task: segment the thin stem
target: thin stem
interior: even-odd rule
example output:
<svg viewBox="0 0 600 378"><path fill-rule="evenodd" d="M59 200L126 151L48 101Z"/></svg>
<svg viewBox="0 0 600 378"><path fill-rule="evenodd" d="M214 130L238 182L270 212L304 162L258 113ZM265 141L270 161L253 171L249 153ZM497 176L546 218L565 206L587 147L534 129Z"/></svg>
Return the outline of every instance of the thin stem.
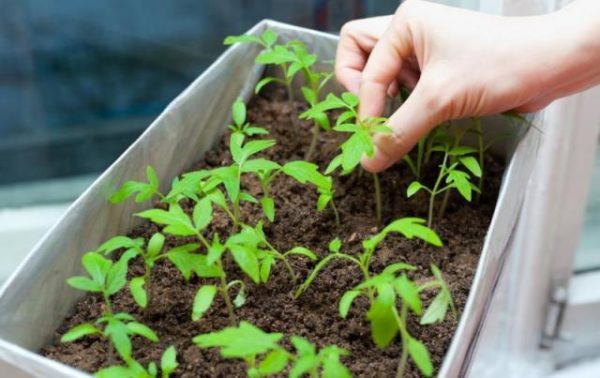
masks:
<svg viewBox="0 0 600 378"><path fill-rule="evenodd" d="M237 322L235 317L234 308L229 294L227 281L225 271L224 271L221 259L219 258L217 261L217 265L222 273L220 279L220 286L221 286L220 290L227 308L229 320L231 326L235 326Z"/></svg>
<svg viewBox="0 0 600 378"><path fill-rule="evenodd" d="M448 156L448 151L446 151L444 157L442 164L440 168L440 172L437 179L435 184L431 192L429 204L428 219L428 227L431 228L433 220L433 212L435 201L436 194L438 194L438 189L445 174L446 167Z"/></svg>
<svg viewBox="0 0 600 378"><path fill-rule="evenodd" d="M146 289L147 297L147 308L150 305L152 296L151 291L151 267L147 264L145 262L145 269L144 280Z"/></svg>
<svg viewBox="0 0 600 378"><path fill-rule="evenodd" d="M408 337L410 337L407 332L405 327L405 323L407 314L406 306L403 304L401 308L401 314L399 315L394 311L398 327L400 331L402 343L402 348L401 355L398 366L397 371L396 377L399 378L403 377L407 365L408 357Z"/></svg>
<svg viewBox="0 0 600 378"><path fill-rule="evenodd" d="M331 207L333 211L335 218L336 226L339 227L341 226L340 217L338 210L332 196L331 203Z"/></svg>
<svg viewBox="0 0 600 378"><path fill-rule="evenodd" d="M381 190L379 177L377 173L373 173L372 176L373 176L373 180L375 192L375 201L376 219L378 224L380 224L382 220L382 205Z"/></svg>
<svg viewBox="0 0 600 378"><path fill-rule="evenodd" d="M293 92L292 83L293 78L289 79L287 76L288 69L286 64L279 65L282 70L286 89L288 93L288 102L290 107L291 113L291 118L294 129L294 132L297 136L299 127L298 122L298 118L297 111L295 105L295 97Z"/></svg>
<svg viewBox="0 0 600 378"><path fill-rule="evenodd" d="M233 233L237 233L239 231L241 220L241 213L239 205L239 202L234 202L232 203L233 211L233 223L234 221L233 229Z"/></svg>
<svg viewBox="0 0 600 378"><path fill-rule="evenodd" d="M316 149L320 133L320 126L315 122L312 128L312 137L311 142L305 156L304 160L309 161L311 161Z"/></svg>

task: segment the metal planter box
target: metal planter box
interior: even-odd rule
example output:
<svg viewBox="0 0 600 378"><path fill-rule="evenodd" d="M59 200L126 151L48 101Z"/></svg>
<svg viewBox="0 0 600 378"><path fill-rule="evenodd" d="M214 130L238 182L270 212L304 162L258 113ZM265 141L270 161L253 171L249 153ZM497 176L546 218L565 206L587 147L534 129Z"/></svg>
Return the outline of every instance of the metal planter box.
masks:
<svg viewBox="0 0 600 378"><path fill-rule="evenodd" d="M224 53L197 79L170 104L133 145L76 200L66 213L35 247L18 269L0 290L0 377L88 377L84 373L36 354L48 341L82 294L66 285L65 280L69 277L81 273L80 256L111 236L128 231L135 224L132 214L147 205L134 204L132 200L117 206L107 204L107 195L128 178L143 179L145 165L154 165L163 184L168 184L171 179L200 158L222 135L230 115L230 105L239 95L248 99L263 69L253 62L260 48L248 45L235 45ZM495 212L485 242L483 251L467 304L439 375L445 377L457 377L467 367L470 348L474 345L481 322L489 303L503 261L505 248L511 236L524 195L524 186L531 172L540 134L533 130L524 134L519 143L510 143L514 148L507 149L507 166ZM250 33L259 34L267 27L275 29L284 40L300 39L323 60L333 59L337 40L335 36L266 20L251 28Z"/></svg>

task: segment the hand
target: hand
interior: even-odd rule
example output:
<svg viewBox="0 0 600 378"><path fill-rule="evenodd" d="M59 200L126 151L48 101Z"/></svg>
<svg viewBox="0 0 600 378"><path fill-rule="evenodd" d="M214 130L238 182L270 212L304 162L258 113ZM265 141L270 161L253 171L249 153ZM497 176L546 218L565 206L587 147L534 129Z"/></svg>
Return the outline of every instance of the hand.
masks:
<svg viewBox="0 0 600 378"><path fill-rule="evenodd" d="M416 0L409 0L400 6L394 16L368 19L350 22L342 28L336 60L336 78L349 90L359 94L361 116L380 116L383 112L386 94L395 96L399 84L414 88L409 98L388 120L394 133L375 135L376 152L373 159L363 159L363 165L367 170L376 172L385 169L398 160L435 126L449 119L494 114L509 110L528 112L539 110L555 99L582 89L600 80L600 50L596 42L593 52L583 53L582 48L592 38L582 36L598 29L597 12L595 22L582 22L581 13L590 12L589 7L599 8L596 1L582 1L589 8L573 6L549 15L526 17L503 17L474 12ZM595 25L590 31L590 23Z"/></svg>

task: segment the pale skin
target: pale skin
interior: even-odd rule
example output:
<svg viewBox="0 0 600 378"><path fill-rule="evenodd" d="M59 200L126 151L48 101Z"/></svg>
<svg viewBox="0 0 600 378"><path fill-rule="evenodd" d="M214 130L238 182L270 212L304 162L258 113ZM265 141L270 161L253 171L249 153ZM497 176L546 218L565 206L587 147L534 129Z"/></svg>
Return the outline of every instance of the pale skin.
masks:
<svg viewBox="0 0 600 378"><path fill-rule="evenodd" d="M408 0L401 5L394 15L351 21L342 28L337 52L335 72L337 80L348 90L359 95L361 116L382 116L387 95L396 96L400 84L413 90L408 100L391 115L388 123L394 133L375 135L376 152L372 159L363 159L362 163L365 169L376 172L386 169L408 152L425 135L433 128L446 120L494 114L510 110L527 113L540 110L556 99L578 92L600 83L600 0L579 0L556 12L544 15L523 17L502 17L449 7L420 0Z"/></svg>

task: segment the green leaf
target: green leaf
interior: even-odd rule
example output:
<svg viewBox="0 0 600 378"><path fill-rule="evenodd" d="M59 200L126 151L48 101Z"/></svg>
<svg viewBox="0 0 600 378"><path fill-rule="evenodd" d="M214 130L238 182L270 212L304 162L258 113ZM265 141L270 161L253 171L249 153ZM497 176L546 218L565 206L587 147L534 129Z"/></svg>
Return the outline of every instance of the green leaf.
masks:
<svg viewBox="0 0 600 378"><path fill-rule="evenodd" d="M416 181L413 181L409 186L407 189L407 198L410 198L420 190L423 188L423 185L420 183Z"/></svg>
<svg viewBox="0 0 600 378"><path fill-rule="evenodd" d="M190 279L191 274L194 270L194 266L199 263L201 255L190 253L199 249L199 244L195 243L191 243L185 245L179 246L172 249L167 252L167 258L177 267L184 277L186 281Z"/></svg>
<svg viewBox="0 0 600 378"><path fill-rule="evenodd" d="M468 154L476 153L478 150L475 148L468 146L458 146L451 149L450 148L449 155L452 156L460 156Z"/></svg>
<svg viewBox="0 0 600 378"><path fill-rule="evenodd" d="M282 372L285 368L287 364L288 360L288 356L287 352L283 349L277 349L268 353L259 365L258 369L261 375L269 375L276 374Z"/></svg>
<svg viewBox="0 0 600 378"><path fill-rule="evenodd" d="M258 82L254 90L255 94L258 94L264 86L272 82L277 80L276 78L272 77L265 77Z"/></svg>
<svg viewBox="0 0 600 378"><path fill-rule="evenodd" d="M397 271L402 270L407 270L411 271L416 270L416 267L412 265L404 263L394 263L385 267L381 274L379 275L392 275L396 273Z"/></svg>
<svg viewBox="0 0 600 378"><path fill-rule="evenodd" d="M141 323L137 322L131 322L127 324L127 328L130 333L141 336L153 342L157 342L159 341L158 337L154 331L147 326Z"/></svg>
<svg viewBox="0 0 600 378"><path fill-rule="evenodd" d="M273 222L275 218L275 206L273 198L264 196L266 197L261 198L260 202L264 213L267 219L271 222Z"/></svg>
<svg viewBox="0 0 600 378"><path fill-rule="evenodd" d="M213 285L203 285L198 291L195 297L193 302L192 315L192 320L196 321L200 319L210 307L212 303L217 292L217 287Z"/></svg>
<svg viewBox="0 0 600 378"><path fill-rule="evenodd" d="M346 291L342 297L339 304L339 312L342 318L346 318L350 308L355 298L359 296L360 295L360 291L354 290L349 290L351 291Z"/></svg>
<svg viewBox="0 0 600 378"><path fill-rule="evenodd" d="M152 258L158 256L160 253L164 245L165 239L165 237L160 233L156 233L154 234L153 234L148 243L147 250L147 254L148 258Z"/></svg>
<svg viewBox="0 0 600 378"><path fill-rule="evenodd" d="M87 252L82 258L82 264L84 268L92 278L93 281L97 283L100 287L104 286L108 272L113 264L110 260L105 258L99 254L95 252Z"/></svg>
<svg viewBox="0 0 600 378"><path fill-rule="evenodd" d="M304 98L308 104L313 105L317 102L317 93L312 89L308 87L304 86L301 87L301 91L302 93Z"/></svg>
<svg viewBox="0 0 600 378"><path fill-rule="evenodd" d="M255 197L250 194L246 192L241 192L239 196L240 201L243 201L253 203L259 203L259 202Z"/></svg>
<svg viewBox="0 0 600 378"><path fill-rule="evenodd" d="M319 366L319 360L316 355L307 355L301 357L296 360L291 369L289 374L289 378L300 378L307 374L311 374L309 373Z"/></svg>
<svg viewBox="0 0 600 378"><path fill-rule="evenodd" d="M148 210L135 214L137 217L149 219L154 223L167 226L162 231L166 233L177 236L187 236L196 235L197 231L192 224L188 216L181 208L178 204L171 204L168 211L160 209L154 209Z"/></svg>
<svg viewBox="0 0 600 378"><path fill-rule="evenodd" d="M329 243L328 248L331 253L338 253L340 250L342 243L340 239L339 238L335 238Z"/></svg>
<svg viewBox="0 0 600 378"><path fill-rule="evenodd" d="M136 277L131 280L130 285L130 291L136 303L142 308L146 308L147 304L147 294L144 287L145 283L145 278L142 276Z"/></svg>
<svg viewBox="0 0 600 378"><path fill-rule="evenodd" d="M131 353L132 349L131 342L129 335L130 332L126 325L120 321L110 320L104 331L104 334L109 337L112 343L120 356L125 360L131 360Z"/></svg>
<svg viewBox="0 0 600 378"><path fill-rule="evenodd" d="M174 346L169 346L164 352L161 358L161 362L160 367L161 365L162 378L168 378L176 370L179 365L176 359L176 350Z"/></svg>
<svg viewBox="0 0 600 378"><path fill-rule="evenodd" d="M72 328L60 338L62 343L71 342L88 335L101 333L99 329L92 324L84 323L85 324L80 324Z"/></svg>
<svg viewBox="0 0 600 378"><path fill-rule="evenodd" d="M464 172L456 170L452 170L448 173L447 182L449 183L453 183L458 191L466 200L470 202L472 198L472 191L471 184L468 178L468 174Z"/></svg>
<svg viewBox="0 0 600 378"><path fill-rule="evenodd" d="M271 29L267 29L262 33L261 37L262 41L268 46L271 46L276 43L278 36L276 32Z"/></svg>
<svg viewBox="0 0 600 378"><path fill-rule="evenodd" d="M100 284L86 277L78 276L67 279L67 284L76 289L84 291L95 292L102 292L103 288Z"/></svg>
<svg viewBox="0 0 600 378"><path fill-rule="evenodd" d="M100 370L95 373L93 377L100 378L126 378L133 377L138 378L134 374L129 367L122 366L118 366L114 365L116 366L111 366Z"/></svg>
<svg viewBox="0 0 600 378"><path fill-rule="evenodd" d="M121 248L128 249L133 249L140 250L144 243L143 238L132 239L128 237L124 236L117 236L110 239L98 247L97 251L95 252L107 254Z"/></svg>
<svg viewBox="0 0 600 378"><path fill-rule="evenodd" d="M255 252L246 246L236 244L228 245L234 260L241 269L256 283L260 282L259 266L258 259Z"/></svg>
<svg viewBox="0 0 600 378"><path fill-rule="evenodd" d="M329 175L342 165L343 157L343 155L338 155L333 159L331 161L325 170L325 174Z"/></svg>
<svg viewBox="0 0 600 378"><path fill-rule="evenodd" d="M341 97L344 102L351 107L354 108L358 105L359 100L357 96L349 92L345 92L341 94Z"/></svg>
<svg viewBox="0 0 600 378"><path fill-rule="evenodd" d="M275 145L276 141L272 139L264 139L260 140L253 140L248 142L242 147L243 157L244 161L249 157L255 154L271 147Z"/></svg>
<svg viewBox="0 0 600 378"><path fill-rule="evenodd" d="M433 374L433 366L427 348L419 341L411 337L410 337L407 344L408 352L411 357L422 374L428 377Z"/></svg>
<svg viewBox="0 0 600 378"><path fill-rule="evenodd" d="M226 190L228 195L232 202L237 202L240 190L240 184L239 171L237 166L233 165L228 167L222 167L216 168L212 170L213 174L219 178L222 182Z"/></svg>
<svg viewBox="0 0 600 378"><path fill-rule="evenodd" d="M213 216L213 212L211 200L206 197L197 202L194 208L192 217L196 230L201 231L205 229L209 225L212 220Z"/></svg>
<svg viewBox="0 0 600 378"><path fill-rule="evenodd" d="M294 54L285 47L281 45L276 45L270 50L266 50L262 52L257 56L255 61L260 64L271 64L280 65L293 62L296 58Z"/></svg>
<svg viewBox="0 0 600 378"><path fill-rule="evenodd" d="M296 246L284 254L284 256L291 255L301 255L306 257L313 261L317 260L317 258L316 254L307 248L299 246Z"/></svg>
<svg viewBox="0 0 600 378"><path fill-rule="evenodd" d="M419 323L423 325L433 324L444 320L450 303L450 299L446 291L442 290L437 295L431 303L423 315Z"/></svg>
<svg viewBox="0 0 600 378"><path fill-rule="evenodd" d="M470 156L465 156L467 157L461 157L459 160L473 175L477 177L481 177L482 173L481 168L478 162L474 157Z"/></svg>
<svg viewBox="0 0 600 378"><path fill-rule="evenodd" d="M431 229L424 225L425 221L424 219L408 217L399 219L386 226L383 231L379 234L384 236L391 232L397 232L410 239L417 237L435 246L442 247L442 243L438 235Z"/></svg>
<svg viewBox="0 0 600 378"><path fill-rule="evenodd" d="M282 169L285 174L294 178L294 179L302 184L306 184L308 182L318 187L331 187L331 183L329 179L320 173L316 164L303 161L293 161L285 164Z"/></svg>
<svg viewBox="0 0 600 378"><path fill-rule="evenodd" d="M105 287L108 295L112 295L116 293L122 289L126 285L127 281L128 262L132 256L130 255L123 254L118 262L114 263L110 270L108 272L106 276L106 283Z"/></svg>
<svg viewBox="0 0 600 378"><path fill-rule="evenodd" d="M421 315L422 311L422 306L420 298L418 289L414 283L408 279L408 278L404 273L400 277L395 280L393 284L396 292L415 314Z"/></svg>
<svg viewBox="0 0 600 378"><path fill-rule="evenodd" d="M268 255L261 261L260 266L260 278L261 282L265 283L268 282L272 266L273 265L275 261L273 257L269 255Z"/></svg>
<svg viewBox="0 0 600 378"><path fill-rule="evenodd" d="M256 172L254 173L263 172L268 172L279 169L282 167L275 162L262 158L258 158L256 159L252 159L248 160L243 164L242 168L242 172Z"/></svg>
<svg viewBox="0 0 600 378"><path fill-rule="evenodd" d="M398 332L398 327L395 315L395 294L393 288L388 284L382 284L377 287L378 296L372 303L367 315L367 317L371 324L371 329L372 337L376 345L381 349L385 349L395 337Z"/></svg>
<svg viewBox="0 0 600 378"><path fill-rule="evenodd" d="M351 378L351 374L347 367L343 365L340 359L341 356L349 355L348 351L345 350L334 345L331 345L324 348L319 352L319 356L321 357L323 366L322 377L325 378Z"/></svg>
<svg viewBox="0 0 600 378"><path fill-rule="evenodd" d="M347 111L342 112L338 117L336 121L336 126L339 126L343 124L348 123L355 119L356 115L356 113L355 112L351 110L347 110Z"/></svg>
<svg viewBox="0 0 600 378"><path fill-rule="evenodd" d="M296 336L291 336L290 340L292 344L296 350L299 356L308 355L316 355L316 350L315 346L306 339L302 337Z"/></svg>
<svg viewBox="0 0 600 378"><path fill-rule="evenodd" d="M233 120L236 125L240 126L244 124L246 120L246 107L242 99L240 98L239 98L233 103L232 108L232 116Z"/></svg>
<svg viewBox="0 0 600 378"><path fill-rule="evenodd" d="M253 325L245 321L241 321L239 327L228 327L220 331L205 334L194 337L193 342L201 348L206 348L217 347L221 348L221 355L226 358L240 358L251 357L268 352L275 349L279 349L278 341L284 336L280 333L267 333Z"/></svg>
<svg viewBox="0 0 600 378"><path fill-rule="evenodd" d="M210 266L214 265L217 260L220 259L226 248L220 241L219 237L215 234L214 236L206 257L206 264Z"/></svg>

